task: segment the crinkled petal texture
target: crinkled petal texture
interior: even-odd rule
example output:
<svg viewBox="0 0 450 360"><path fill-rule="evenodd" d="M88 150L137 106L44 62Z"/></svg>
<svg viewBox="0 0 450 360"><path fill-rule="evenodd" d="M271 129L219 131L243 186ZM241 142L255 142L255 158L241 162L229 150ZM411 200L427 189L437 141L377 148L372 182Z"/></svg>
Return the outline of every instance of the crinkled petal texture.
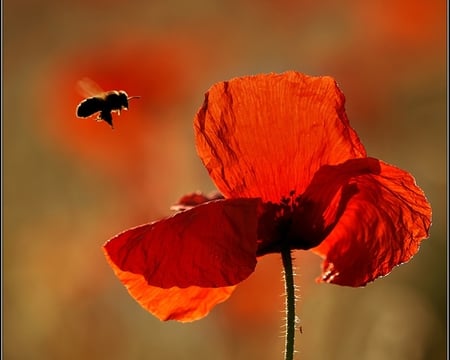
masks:
<svg viewBox="0 0 450 360"><path fill-rule="evenodd" d="M162 319L175 319L183 321L190 321L206 315L213 306L225 300L231 293L232 287L245 279L253 272L256 265L257 217L260 205L260 199L228 199L208 202L165 219L128 230L109 240L104 246L105 253L117 276L127 287L130 293L141 305Z"/></svg>
<svg viewBox="0 0 450 360"><path fill-rule="evenodd" d="M219 190L228 198L239 197L260 197L264 201L278 202L292 190L296 190L297 194L304 191L315 173L321 166L338 164L351 158L366 157L366 152L355 131L350 127L344 108L344 96L333 79L329 77L311 77L291 71L280 74L268 74L237 78L230 81L216 84L206 93L204 103L196 115L194 122L197 150L199 155Z"/></svg>
<svg viewBox="0 0 450 360"><path fill-rule="evenodd" d="M325 166L319 170L305 194L309 198L316 202L318 211L307 220L320 224L328 236L316 247L311 250L324 257L323 272L320 281L350 286L362 286L378 277L386 275L396 266L407 261L418 251L420 242L428 236L431 220L431 208L421 189L416 185L412 176L407 172L372 158L353 159L339 165Z"/></svg>

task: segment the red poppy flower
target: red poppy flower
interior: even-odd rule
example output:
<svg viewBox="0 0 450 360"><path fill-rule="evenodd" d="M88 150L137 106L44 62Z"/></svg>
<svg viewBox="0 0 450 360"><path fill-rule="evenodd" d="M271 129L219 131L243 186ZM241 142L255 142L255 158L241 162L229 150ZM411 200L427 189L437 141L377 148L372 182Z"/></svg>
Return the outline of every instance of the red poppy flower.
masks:
<svg viewBox="0 0 450 360"><path fill-rule="evenodd" d="M192 321L206 315L212 307L228 298L236 285L246 279L255 269L257 257L287 249L310 249L324 258L323 271L320 281L351 286L361 286L390 272L393 267L409 260L418 250L420 242L428 236L431 214L430 205L410 174L376 159L368 157L355 131L350 127L344 108L344 97L333 79L329 77L311 77L295 72L237 78L214 85L205 95L205 100L194 120L197 151L223 198L211 198L197 194L183 198L184 209L167 218L128 230L109 240L104 247L108 261L131 295L145 308L162 320Z"/></svg>

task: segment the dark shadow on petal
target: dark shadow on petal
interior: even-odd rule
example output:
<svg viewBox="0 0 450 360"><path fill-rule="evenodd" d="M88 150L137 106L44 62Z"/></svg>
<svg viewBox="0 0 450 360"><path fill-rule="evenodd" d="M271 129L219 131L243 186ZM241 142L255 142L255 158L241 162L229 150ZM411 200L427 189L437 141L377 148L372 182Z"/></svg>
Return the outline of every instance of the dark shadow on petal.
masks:
<svg viewBox="0 0 450 360"><path fill-rule="evenodd" d="M363 159L352 159L342 164L331 166L323 166L317 171L308 187L303 194L295 197L295 190L291 191L289 195L280 200L279 204L266 203L264 213L259 217L258 232L259 240L257 256L269 253L279 252L287 241L290 248L305 250L318 246L332 230L344 212L350 199L359 192L357 184L352 179L365 174L380 174L380 165L378 160L373 158L365 158Z"/></svg>

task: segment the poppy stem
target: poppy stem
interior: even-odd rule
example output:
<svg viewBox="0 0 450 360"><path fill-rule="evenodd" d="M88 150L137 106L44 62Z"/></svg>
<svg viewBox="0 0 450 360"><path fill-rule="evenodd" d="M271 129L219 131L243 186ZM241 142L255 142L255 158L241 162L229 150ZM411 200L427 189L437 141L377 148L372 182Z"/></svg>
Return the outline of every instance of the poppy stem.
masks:
<svg viewBox="0 0 450 360"><path fill-rule="evenodd" d="M293 270L291 250L288 248L284 248L281 252L284 271L285 289L285 294L286 298L285 302L286 306L286 315L285 354L285 360L293 360L294 356L294 349L295 327L296 322L295 307L295 288Z"/></svg>

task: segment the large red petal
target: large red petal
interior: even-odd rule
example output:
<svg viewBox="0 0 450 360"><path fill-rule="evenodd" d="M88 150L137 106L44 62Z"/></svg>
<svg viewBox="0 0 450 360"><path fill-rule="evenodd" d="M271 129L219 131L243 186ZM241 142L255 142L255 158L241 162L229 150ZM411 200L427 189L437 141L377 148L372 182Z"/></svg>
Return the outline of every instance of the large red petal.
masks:
<svg viewBox="0 0 450 360"><path fill-rule="evenodd" d="M254 270L256 264L257 222L257 211L260 199L231 199L212 201L178 213L173 216L153 223L140 226L126 231L109 240L104 247L112 263L122 271L143 275L149 285L167 289L174 287L185 288L192 286L209 287L222 287L234 285L246 279Z"/></svg>
<svg viewBox="0 0 450 360"><path fill-rule="evenodd" d="M109 263L113 269L116 275L125 286L132 297L145 309L157 317L161 320L177 320L183 322L187 322L197 320L207 315L214 306L228 299L235 287L208 288L204 288L193 286L181 289L177 287L166 289L150 286L142 275L136 274L121 270L110 258L106 250L104 250Z"/></svg>
<svg viewBox="0 0 450 360"><path fill-rule="evenodd" d="M311 250L324 257L323 273L319 281L351 286L362 286L378 277L386 275L396 266L409 260L418 250L421 241L428 237L431 220L431 208L421 189L417 186L412 176L407 172L372 158L350 160L338 166L327 166L320 170L318 186L309 193L317 192L316 199L323 214L323 227L328 229L329 234L321 244ZM325 208L323 199L331 200ZM333 197L333 189L338 189Z"/></svg>
<svg viewBox="0 0 450 360"><path fill-rule="evenodd" d="M315 172L324 164L337 164L351 158L365 157L365 150L354 130L350 127L344 108L344 96L333 79L329 77L311 77L291 71L281 74L273 74L244 77L216 84L206 93L204 103L195 118L196 145L198 153L218 188L227 197L260 197L265 201L278 202L292 190L302 194Z"/></svg>

